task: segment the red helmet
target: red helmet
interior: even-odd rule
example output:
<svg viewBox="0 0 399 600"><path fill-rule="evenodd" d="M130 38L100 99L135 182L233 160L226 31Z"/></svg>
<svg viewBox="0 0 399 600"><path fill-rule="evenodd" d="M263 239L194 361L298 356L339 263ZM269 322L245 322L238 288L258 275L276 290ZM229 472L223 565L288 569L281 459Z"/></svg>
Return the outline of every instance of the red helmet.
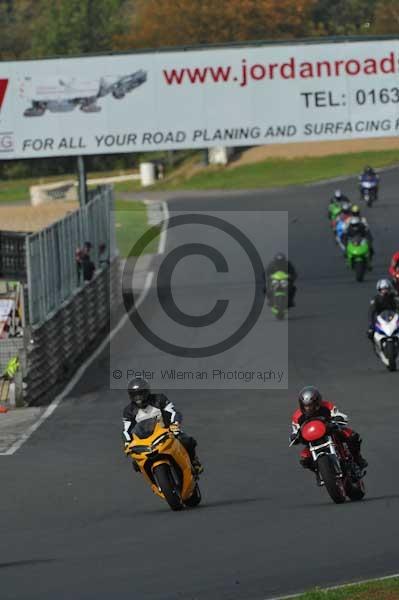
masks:
<svg viewBox="0 0 399 600"><path fill-rule="evenodd" d="M300 392L298 398L299 405L301 410L304 415L309 416L314 415L321 406L322 398L320 391L314 386L305 386Z"/></svg>

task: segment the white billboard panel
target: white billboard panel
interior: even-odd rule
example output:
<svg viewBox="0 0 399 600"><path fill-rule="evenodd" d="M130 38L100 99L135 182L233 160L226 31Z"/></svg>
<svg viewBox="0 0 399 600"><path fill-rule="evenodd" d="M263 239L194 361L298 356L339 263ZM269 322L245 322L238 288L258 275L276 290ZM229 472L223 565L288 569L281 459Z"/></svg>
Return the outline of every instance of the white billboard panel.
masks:
<svg viewBox="0 0 399 600"><path fill-rule="evenodd" d="M0 159L7 159L210 147L218 145L236 146L288 142L391 136L399 133L399 40L371 41L359 42L250 46L184 51L0 63Z"/></svg>

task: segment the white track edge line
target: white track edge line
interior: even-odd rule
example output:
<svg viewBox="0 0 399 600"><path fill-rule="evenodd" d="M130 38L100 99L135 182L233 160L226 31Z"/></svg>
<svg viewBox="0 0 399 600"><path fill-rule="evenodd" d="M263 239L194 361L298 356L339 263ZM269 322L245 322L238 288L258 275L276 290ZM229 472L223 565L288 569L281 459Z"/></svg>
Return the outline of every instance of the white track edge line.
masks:
<svg viewBox="0 0 399 600"><path fill-rule="evenodd" d="M32 424L20 437L17 441L12 444L6 451L0 452L0 456L8 456L12 455L19 450L22 446L40 426L52 414L67 395L80 379L85 372L92 363L99 355L120 329L124 326L132 311L136 310L144 300L150 289L154 275L154 271L149 271L146 277L144 287L136 303L132 308L130 312L124 314L116 325L94 352L88 358L78 370L62 391L54 399L37 421ZM167 228L169 218L168 204L164 201L162 202L164 217L161 234L158 246L158 254L164 254L166 246Z"/></svg>
<svg viewBox="0 0 399 600"><path fill-rule="evenodd" d="M169 219L169 211L167 203L163 200L162 204L164 216L162 228L159 240L158 249L158 254L163 254L165 253L166 245L167 234Z"/></svg>
<svg viewBox="0 0 399 600"><path fill-rule="evenodd" d="M389 575L385 576L376 578L367 579L349 583L343 583L339 585L331 586L324 588L317 588L321 591L332 591L341 589L347 587L352 587L364 584L392 579L399 577L399 573ZM307 592L304 591L294 594L269 598L265 598L264 600L291 600L296 598L300 598L300 596Z"/></svg>

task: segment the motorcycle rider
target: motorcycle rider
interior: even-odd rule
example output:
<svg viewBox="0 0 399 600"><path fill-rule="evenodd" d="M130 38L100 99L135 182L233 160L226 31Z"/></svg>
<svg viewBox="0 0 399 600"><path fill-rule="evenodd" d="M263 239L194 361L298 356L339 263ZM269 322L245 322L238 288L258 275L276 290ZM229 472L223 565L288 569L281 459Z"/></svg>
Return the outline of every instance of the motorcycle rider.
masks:
<svg viewBox="0 0 399 600"><path fill-rule="evenodd" d="M347 243L350 238L354 238L358 236L367 239L369 245L370 259L374 256L373 239L367 220L361 216L360 209L357 205L353 205L351 209L352 216L346 221L342 238L344 245L347 245Z"/></svg>
<svg viewBox="0 0 399 600"><path fill-rule="evenodd" d="M328 217L330 220L332 216L331 211L337 206L341 205L345 202L350 203L349 198L342 193L341 190L337 189L334 193L333 197L330 199L328 209Z"/></svg>
<svg viewBox="0 0 399 600"><path fill-rule="evenodd" d="M288 274L289 279L288 292L288 308L296 306L294 300L297 288L296 289L295 282L297 278L297 273L292 263L287 258L284 253L278 252L269 264L266 269L264 285L265 285L265 292L270 306L272 299L271 289L272 291L271 280L271 276L278 271L282 271Z"/></svg>
<svg viewBox="0 0 399 600"><path fill-rule="evenodd" d="M378 193L379 177L373 168L369 166L365 166L363 172L359 177L359 182L360 182L359 186L361 191L363 181L364 182L376 181L376 198L377 200Z"/></svg>
<svg viewBox="0 0 399 600"><path fill-rule="evenodd" d="M399 272L399 251L398 251L393 254L391 260L389 269L389 273L394 280L395 282Z"/></svg>
<svg viewBox="0 0 399 600"><path fill-rule="evenodd" d="M123 435L125 452L132 440L132 432L136 423L151 418L157 417L162 419L165 425L179 440L188 452L193 467L197 474L203 473L203 467L198 458L196 451L197 441L192 437L183 432L181 426L183 417L170 400L163 394L156 394L152 393L148 381L142 378L137 377L129 382L128 387L128 394L130 401L123 411ZM137 471L140 470L133 460L133 468Z"/></svg>
<svg viewBox="0 0 399 600"><path fill-rule="evenodd" d="M360 179L375 179L378 181L379 178L377 174L374 169L370 166L369 167L368 165L364 167L363 172L360 176Z"/></svg>
<svg viewBox="0 0 399 600"><path fill-rule="evenodd" d="M365 469L369 465L361 454L361 439L358 433L346 425L342 425L342 422L346 423L348 419L347 415L341 413L335 405L331 402L323 400L320 391L314 386L310 385L303 388L300 392L298 398L299 408L293 413L292 420L292 429L290 437L290 441L296 444L301 443L300 428L305 421L311 418L322 417L328 421L333 423L337 421L341 423L336 423L339 433L347 444L354 460L361 469ZM313 460L309 449L307 447L300 453L300 463L302 467L309 469L314 470Z"/></svg>
<svg viewBox="0 0 399 600"><path fill-rule="evenodd" d="M380 279L377 283L376 287L377 291L377 295L371 300L370 304L368 318L369 316L369 327L367 333L368 337L372 341L374 337L374 329L377 316L385 310L391 310L399 313L399 298L396 294L391 282L389 279Z"/></svg>

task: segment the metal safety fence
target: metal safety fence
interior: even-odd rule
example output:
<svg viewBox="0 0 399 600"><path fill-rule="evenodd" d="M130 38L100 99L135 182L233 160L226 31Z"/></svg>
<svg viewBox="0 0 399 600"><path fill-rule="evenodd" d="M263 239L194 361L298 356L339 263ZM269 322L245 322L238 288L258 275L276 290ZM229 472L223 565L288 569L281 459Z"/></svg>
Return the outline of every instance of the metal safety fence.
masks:
<svg viewBox="0 0 399 600"><path fill-rule="evenodd" d="M90 195L88 204L45 229L26 238L26 255L28 286L29 321L31 326L38 326L52 316L76 291L83 284L82 275L76 259L76 252L86 241L91 243L90 259L97 268L114 259L116 252L113 231L113 198L112 187L103 186Z"/></svg>
<svg viewBox="0 0 399 600"><path fill-rule="evenodd" d="M109 322L111 309L116 309L120 298L119 285L120 279L119 261L116 257L109 266L96 273L93 279L78 290L73 295L58 311L37 328L32 329L30 339L26 346L25 399L27 403L34 404L40 401L44 401L49 394L53 396L57 386L68 380L73 372L84 362L87 353L99 337L106 332Z"/></svg>

